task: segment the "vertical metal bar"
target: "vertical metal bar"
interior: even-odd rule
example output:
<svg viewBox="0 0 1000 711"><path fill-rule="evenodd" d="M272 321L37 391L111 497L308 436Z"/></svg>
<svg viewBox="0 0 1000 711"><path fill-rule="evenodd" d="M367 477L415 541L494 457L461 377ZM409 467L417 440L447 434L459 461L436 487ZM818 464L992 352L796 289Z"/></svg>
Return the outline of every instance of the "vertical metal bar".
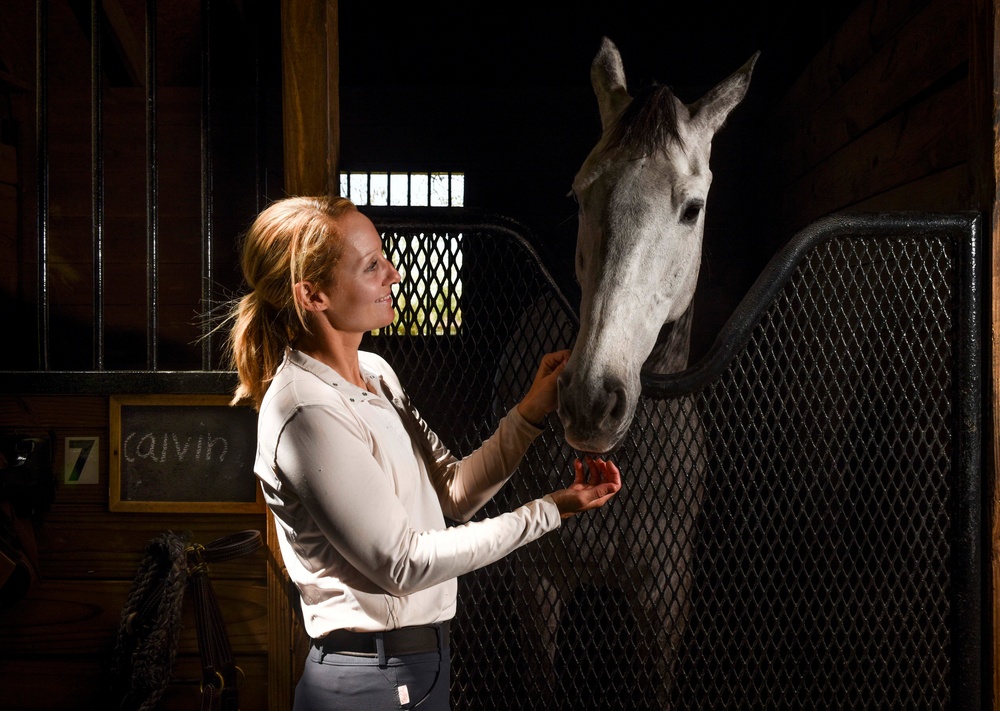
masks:
<svg viewBox="0 0 1000 711"><path fill-rule="evenodd" d="M48 268L49 236L48 232L49 202L48 145L48 89L47 85L48 71L48 8L46 0L37 0L36 6L36 166L37 206L36 220L38 281L37 286L37 324L38 362L41 370L49 370L49 299Z"/></svg>
<svg viewBox="0 0 1000 711"><path fill-rule="evenodd" d="M158 273L158 197L156 139L156 0L146 0L145 52L146 76L146 115L147 193L146 197L147 277L147 303L149 314L147 325L147 369L157 371Z"/></svg>
<svg viewBox="0 0 1000 711"><path fill-rule="evenodd" d="M201 350L202 370L212 370L213 336L211 324L214 304L212 295L213 275L213 169L211 134L211 44L211 0L202 0L201 5L201 126L201 145L200 150L202 181L201 208L202 227L201 242L201 310L207 317L202 319Z"/></svg>
<svg viewBox="0 0 1000 711"><path fill-rule="evenodd" d="M258 8L251 12L250 16L253 23L254 49L254 123L255 149L255 172L256 176L255 195L255 211L260 212L263 208L267 183L264 136L264 103L262 99L263 90L261 75L261 48L263 41L262 27L266 24L259 21L258 13L262 11Z"/></svg>
<svg viewBox="0 0 1000 711"><path fill-rule="evenodd" d="M91 0L91 98L92 108L91 127L92 161L92 249L93 301L93 368L100 371L104 369L104 272L103 249L104 205L103 123L101 41L101 28L102 0Z"/></svg>

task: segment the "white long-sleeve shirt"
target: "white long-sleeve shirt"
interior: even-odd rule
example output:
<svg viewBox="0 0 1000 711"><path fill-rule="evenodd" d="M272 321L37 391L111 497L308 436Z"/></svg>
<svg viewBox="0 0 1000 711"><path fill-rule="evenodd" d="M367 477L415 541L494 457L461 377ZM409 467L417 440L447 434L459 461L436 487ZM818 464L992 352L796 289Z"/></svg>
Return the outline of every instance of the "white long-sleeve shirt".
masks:
<svg viewBox="0 0 1000 711"><path fill-rule="evenodd" d="M459 460L451 455L411 405L394 371L381 356L361 350L359 357L362 375L380 395L356 387L324 364L300 352L289 349L260 406L255 470L266 502L273 513L285 568L300 592L306 632L316 639L335 629L375 631L440 622L455 616L457 577L498 560L523 545L561 526L559 511L548 495L509 512L477 522L467 521L504 485L539 432L513 408L500 422L496 432L469 456ZM446 527L446 518L465 524Z"/></svg>

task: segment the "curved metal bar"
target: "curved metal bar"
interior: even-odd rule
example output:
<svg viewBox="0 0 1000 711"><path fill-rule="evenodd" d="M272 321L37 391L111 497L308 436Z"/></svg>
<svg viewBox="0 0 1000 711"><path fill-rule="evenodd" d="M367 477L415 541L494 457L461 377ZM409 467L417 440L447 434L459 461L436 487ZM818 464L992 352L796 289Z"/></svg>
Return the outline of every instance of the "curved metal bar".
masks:
<svg viewBox="0 0 1000 711"><path fill-rule="evenodd" d="M677 373L666 374L642 373L643 396L662 398L692 393L710 383L724 371L743 346L773 300L789 281L798 266L812 249L824 241L840 236L887 237L918 233L960 232L970 238L975 236L978 213L938 213L899 212L885 213L834 214L820 219L800 231L772 258L721 330L712 346L698 362Z"/></svg>
<svg viewBox="0 0 1000 711"><path fill-rule="evenodd" d="M571 304L545 265L534 245L538 242L528 227L508 217L471 208L423 208L366 206L361 209L381 230L394 229L401 231L416 230L440 230L444 228L491 234L502 234L520 245L529 255L536 264L542 278L574 326L578 326L579 320L576 307Z"/></svg>

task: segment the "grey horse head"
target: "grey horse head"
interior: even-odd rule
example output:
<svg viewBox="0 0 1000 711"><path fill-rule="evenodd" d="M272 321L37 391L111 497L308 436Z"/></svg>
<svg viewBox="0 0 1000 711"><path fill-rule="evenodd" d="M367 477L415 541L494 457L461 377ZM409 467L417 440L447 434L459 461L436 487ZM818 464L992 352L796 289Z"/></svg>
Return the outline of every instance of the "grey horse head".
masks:
<svg viewBox="0 0 1000 711"><path fill-rule="evenodd" d="M693 104L683 104L667 87L655 84L633 97L628 91L621 57L615 45L605 37L591 67L591 80L599 105L603 134L573 180L573 193L579 205L575 271L581 289L580 326L571 357L559 380L559 413L567 442L578 451L607 453L618 445L631 424L641 388L640 373L665 325L688 317L700 267L705 210L712 174L709 165L712 140L732 109L744 98L758 52L741 68ZM686 366L689 330L674 339L673 370Z"/></svg>

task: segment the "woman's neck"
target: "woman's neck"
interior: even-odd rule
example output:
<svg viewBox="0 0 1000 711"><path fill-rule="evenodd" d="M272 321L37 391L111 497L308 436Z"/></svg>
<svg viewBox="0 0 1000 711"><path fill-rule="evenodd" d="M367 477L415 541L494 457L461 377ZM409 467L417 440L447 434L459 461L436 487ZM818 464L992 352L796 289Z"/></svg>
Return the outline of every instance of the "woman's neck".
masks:
<svg viewBox="0 0 1000 711"><path fill-rule="evenodd" d="M341 377L363 389L367 387L360 370L358 352L362 338L353 334L346 334L338 332L330 332L321 336L317 334L304 336L298 340L294 347L309 356L327 365L337 372Z"/></svg>

